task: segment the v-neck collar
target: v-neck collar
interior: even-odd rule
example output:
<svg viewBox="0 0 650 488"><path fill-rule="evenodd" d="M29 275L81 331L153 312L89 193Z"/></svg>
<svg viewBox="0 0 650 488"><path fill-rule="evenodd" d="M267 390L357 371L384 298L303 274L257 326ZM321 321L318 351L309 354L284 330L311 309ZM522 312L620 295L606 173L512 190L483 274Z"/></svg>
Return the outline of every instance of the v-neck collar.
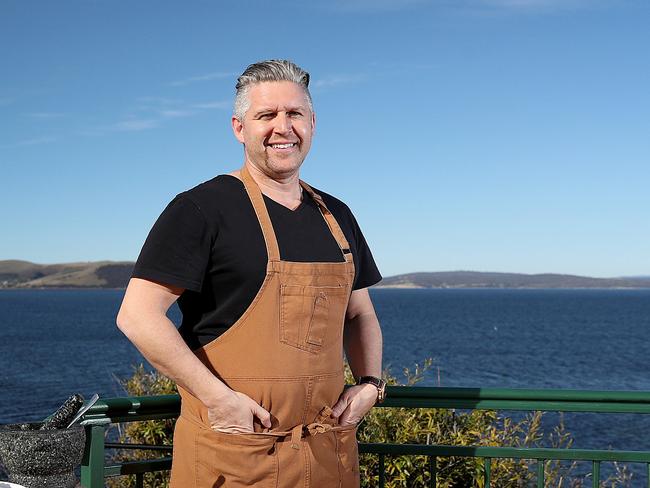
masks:
<svg viewBox="0 0 650 488"><path fill-rule="evenodd" d="M267 195L263 194L263 197L267 203L269 202L276 207L280 207L282 211L286 213L293 214L301 213L307 205L305 200L310 197L307 192L303 192L302 200L298 206L294 209L291 209L267 196Z"/></svg>
<svg viewBox="0 0 650 488"><path fill-rule="evenodd" d="M302 212L306 205L305 198L311 198L308 192L303 189L302 193L302 198L301 202L295 209L291 209L288 207L276 201L267 195L263 193L261 194L265 200L270 202L274 205L283 209L283 211L293 214L297 213ZM243 181L239 178L233 175L229 174L224 174L235 179L241 183L242 188L245 189Z"/></svg>

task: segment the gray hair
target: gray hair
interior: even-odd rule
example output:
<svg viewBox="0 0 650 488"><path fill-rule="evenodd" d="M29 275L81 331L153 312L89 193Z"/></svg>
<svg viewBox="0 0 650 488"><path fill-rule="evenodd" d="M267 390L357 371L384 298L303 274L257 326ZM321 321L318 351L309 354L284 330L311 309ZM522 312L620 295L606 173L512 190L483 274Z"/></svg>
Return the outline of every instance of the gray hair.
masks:
<svg viewBox="0 0 650 488"><path fill-rule="evenodd" d="M312 99L308 88L310 77L309 73L292 62L288 60L266 60L249 65L243 73L238 77L236 87L236 92L233 115L241 122L250 106L250 101L248 95L249 90L252 85L262 82L270 82L289 81L301 85L304 89L310 110L313 110Z"/></svg>

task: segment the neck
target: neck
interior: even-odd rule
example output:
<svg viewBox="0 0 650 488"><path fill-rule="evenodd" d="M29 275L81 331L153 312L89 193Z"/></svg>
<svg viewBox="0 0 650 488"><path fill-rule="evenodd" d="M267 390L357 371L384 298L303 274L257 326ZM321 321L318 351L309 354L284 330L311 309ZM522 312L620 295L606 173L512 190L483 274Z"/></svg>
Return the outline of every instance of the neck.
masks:
<svg viewBox="0 0 650 488"><path fill-rule="evenodd" d="M292 210L298 207L302 200L302 189L299 182L299 172L297 171L291 174L279 176L273 175L269 175L246 160L244 164L252 178L258 185L262 193L275 201Z"/></svg>

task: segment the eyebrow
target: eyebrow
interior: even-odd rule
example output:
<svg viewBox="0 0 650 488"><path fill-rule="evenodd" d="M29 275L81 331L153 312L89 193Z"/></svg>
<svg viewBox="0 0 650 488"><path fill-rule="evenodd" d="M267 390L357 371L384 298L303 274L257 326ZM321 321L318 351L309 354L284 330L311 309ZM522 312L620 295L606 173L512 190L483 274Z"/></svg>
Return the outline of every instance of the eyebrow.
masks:
<svg viewBox="0 0 650 488"><path fill-rule="evenodd" d="M266 113L272 113L277 111L277 109L273 108L262 108L254 113L254 116L258 116L263 114Z"/></svg>
<svg viewBox="0 0 650 488"><path fill-rule="evenodd" d="M279 111L277 107L263 107L254 113L254 116L258 116L267 113L275 113ZM287 107L286 110L287 112L298 111L304 111L308 109L306 108L308 107L299 105L300 106L291 107Z"/></svg>

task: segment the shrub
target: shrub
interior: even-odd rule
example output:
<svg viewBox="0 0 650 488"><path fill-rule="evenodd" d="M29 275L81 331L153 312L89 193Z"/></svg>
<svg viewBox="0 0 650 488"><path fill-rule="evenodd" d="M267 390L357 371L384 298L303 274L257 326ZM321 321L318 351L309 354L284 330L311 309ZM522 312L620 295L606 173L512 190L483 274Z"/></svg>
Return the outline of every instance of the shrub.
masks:
<svg viewBox="0 0 650 488"><path fill-rule="evenodd" d="M454 409L408 408L392 408L384 407L371 409L358 429L358 440L365 443L428 444L466 446L489 446L570 448L574 438L566 431L561 415L559 422L548 435L544 436L541 427L543 412L532 412L515 421L494 411L478 410L459 412ZM481 458L455 457L439 457L437 461L436 487L445 488L484 488L483 474L484 462ZM415 488L429 486L431 475L427 456L386 456L385 461L386 488ZM493 459L491 463L491 486L495 488L515 488L536 486L536 470L531 469L530 461L513 459ZM545 486L561 488L591 486L591 480L575 475L576 462L566 465L556 461L548 461L545 466ZM388 371L383 373L388 385L413 386L420 382L431 367L433 360L427 359L422 366L416 364L414 370L404 369L402 382ZM362 487L378 487L379 469L378 455L362 454L360 462ZM615 465L616 474L602 482L601 486L628 486L631 476L626 468ZM346 379L349 384L354 380L350 370L346 367Z"/></svg>
<svg viewBox="0 0 650 488"><path fill-rule="evenodd" d="M175 419L166 419L127 423L117 425L119 442L124 443L158 445L172 445L173 432ZM134 367L134 374L126 380L118 380L129 396L147 396L171 394L177 393L176 385L172 380L154 371L150 372L141 364ZM113 461L120 462L134 460L156 459L161 457L160 452L145 450L120 450L113 457ZM169 479L169 471L161 471L152 473L146 473L144 477L144 486L155 487L167 487ZM135 488L135 476L123 476L114 478L107 478L106 483L107 488Z"/></svg>
<svg viewBox="0 0 650 488"><path fill-rule="evenodd" d="M534 412L526 415L520 420L515 421L494 411L475 411L459 412L453 409L409 408L393 408L384 407L371 409L358 429L358 441L366 443L428 444L472 446L548 447L569 448L573 442L571 434L566 431L562 419L546 437L541 428L542 412ZM437 486L441 488L483 488L483 460L479 458L443 457L437 459ZM404 487L413 488L428 486L430 473L427 456L387 456L385 460L386 486L390 488ZM491 467L491 480L493 488L516 488L535 485L536 473L527 460L505 459L493 459ZM143 444L171 445L174 421L170 419L128 423L119 433L120 442ZM155 372L147 372L142 364L135 367L133 376L120 382L130 396L170 394L177 391L171 380ZM549 460L545 467L546 487L573 488L591 485L591 480L575 475L575 462L568 465ZM414 370L404 369L402 382L388 371L383 374L389 385L413 386L420 382L431 365L433 360L427 359L422 366L416 364ZM377 455L363 454L360 461L362 487L378 486L379 466ZM630 486L631 476L627 468L615 465L615 474L601 483L602 487ZM158 458L160 454L155 452L124 450L116 453L115 461ZM145 486L166 487L169 479L168 471L145 474ZM107 486L111 488L131 488L136 485L133 476L107 479ZM346 366L346 379L349 384L354 382L350 370Z"/></svg>

